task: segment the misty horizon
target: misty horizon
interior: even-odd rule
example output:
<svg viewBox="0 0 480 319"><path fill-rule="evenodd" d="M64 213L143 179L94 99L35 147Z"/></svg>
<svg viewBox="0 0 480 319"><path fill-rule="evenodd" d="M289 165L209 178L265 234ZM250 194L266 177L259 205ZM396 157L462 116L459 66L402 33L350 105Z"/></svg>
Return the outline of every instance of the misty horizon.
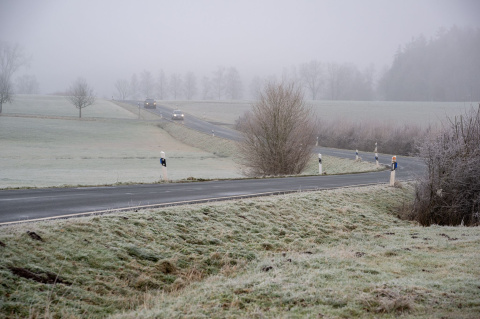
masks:
<svg viewBox="0 0 480 319"><path fill-rule="evenodd" d="M17 1L0 0L0 40L21 46L31 59L28 67L20 70L15 76L32 75L38 80L40 93L47 94L65 91L76 78L83 77L91 84L98 96L109 98L115 93L114 83L119 79L129 80L134 72L138 77L145 69L156 78L161 69L168 75L194 72L199 87L203 76L210 76L220 67L237 69L243 81L244 90L248 90L249 81L254 77L282 76L284 70L312 61L350 63L363 70L373 65L377 75L391 65L397 49L422 34L428 39L435 37L440 28L479 28L480 2L471 0L382 1L378 0L360 1L184 1L177 2L157 1L120 2L111 0L66 2L57 0L37 1L21 0Z"/></svg>

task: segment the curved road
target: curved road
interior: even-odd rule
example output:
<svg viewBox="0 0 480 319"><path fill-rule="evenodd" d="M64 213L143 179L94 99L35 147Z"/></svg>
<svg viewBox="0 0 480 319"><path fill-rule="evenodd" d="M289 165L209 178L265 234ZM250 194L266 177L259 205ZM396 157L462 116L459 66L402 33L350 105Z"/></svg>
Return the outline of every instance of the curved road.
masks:
<svg viewBox="0 0 480 319"><path fill-rule="evenodd" d="M228 180L203 182L136 185L101 187L59 188L8 190L0 190L0 225L4 225L21 222L63 217L69 217L110 212L186 204L256 196L287 193L291 192L383 183L388 182L390 174L389 170L379 172L343 175L333 175L260 179ZM184 125L208 133L213 129L216 136L233 139L240 139L238 132L217 126L200 120L187 114ZM397 157L398 166L397 179L412 179L422 172L424 166L419 159L407 157ZM349 158L355 158L354 151L322 148L316 148L315 151L327 155ZM157 106L156 113L171 114L172 109ZM374 153L361 153L363 160L374 161ZM391 160L391 156L379 154L381 163L388 164Z"/></svg>

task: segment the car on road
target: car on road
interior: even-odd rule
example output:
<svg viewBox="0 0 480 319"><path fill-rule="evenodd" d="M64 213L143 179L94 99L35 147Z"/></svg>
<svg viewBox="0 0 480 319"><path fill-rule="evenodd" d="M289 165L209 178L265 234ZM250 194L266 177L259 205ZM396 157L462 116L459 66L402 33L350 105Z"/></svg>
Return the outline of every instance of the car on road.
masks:
<svg viewBox="0 0 480 319"><path fill-rule="evenodd" d="M183 120L184 118L184 113L180 110L174 110L172 116L172 120Z"/></svg>
<svg viewBox="0 0 480 319"><path fill-rule="evenodd" d="M144 102L144 108L151 108L156 109L156 101L153 99L146 99Z"/></svg>

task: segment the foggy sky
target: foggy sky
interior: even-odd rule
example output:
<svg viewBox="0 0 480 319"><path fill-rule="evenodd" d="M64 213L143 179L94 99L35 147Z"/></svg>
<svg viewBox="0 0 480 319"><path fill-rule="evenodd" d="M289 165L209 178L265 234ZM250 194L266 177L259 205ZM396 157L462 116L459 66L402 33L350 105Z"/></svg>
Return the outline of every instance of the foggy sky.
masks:
<svg viewBox="0 0 480 319"><path fill-rule="evenodd" d="M393 56L399 46L422 34L428 38L433 37L440 27L480 27L480 1L474 0L273 0L204 0L178 1L166 0L0 0L0 40L19 44L32 59L29 68L22 70L15 75L28 74L36 75L42 94L65 90L77 77L82 76L92 85L99 96L110 97L114 92L113 83L119 78L130 79L132 74L147 70L155 77L161 68L167 74L193 72L197 75L198 85L203 74L209 76L219 66L236 67L246 82L253 76L280 75L283 68L314 60L325 62L354 63L362 69L373 63L377 71L391 64Z"/></svg>

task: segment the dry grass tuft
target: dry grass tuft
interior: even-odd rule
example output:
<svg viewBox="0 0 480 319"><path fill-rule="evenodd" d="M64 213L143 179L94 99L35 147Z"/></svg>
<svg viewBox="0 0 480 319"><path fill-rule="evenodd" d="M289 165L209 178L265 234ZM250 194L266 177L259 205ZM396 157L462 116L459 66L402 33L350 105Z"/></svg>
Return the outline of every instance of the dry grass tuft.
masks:
<svg viewBox="0 0 480 319"><path fill-rule="evenodd" d="M384 287L374 289L371 293L363 303L368 311L379 313L399 313L408 312L414 309L414 300L413 296L403 293L396 289Z"/></svg>

